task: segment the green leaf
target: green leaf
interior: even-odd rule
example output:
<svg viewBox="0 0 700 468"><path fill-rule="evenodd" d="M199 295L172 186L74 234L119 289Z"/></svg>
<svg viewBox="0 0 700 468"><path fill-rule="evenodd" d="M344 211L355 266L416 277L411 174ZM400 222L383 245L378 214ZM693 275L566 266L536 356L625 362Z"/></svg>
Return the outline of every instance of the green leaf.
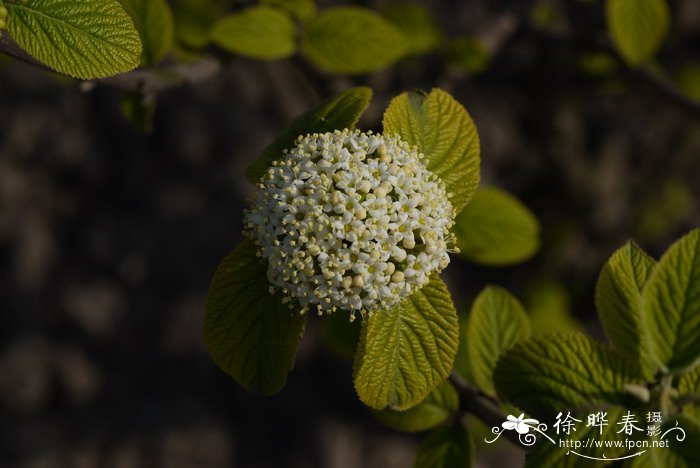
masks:
<svg viewBox="0 0 700 468"><path fill-rule="evenodd" d="M274 160L281 158L284 150L292 147L299 136L311 133L322 133L354 127L362 114L368 106L372 96L371 88L364 87L354 87L336 96L328 98L316 107L294 120L264 151L247 169L246 176L251 183L256 183L265 173Z"/></svg>
<svg viewBox="0 0 700 468"><path fill-rule="evenodd" d="M150 133L153 131L153 124L156 108L156 99L155 95L147 95L145 96L140 93L127 92L122 96L121 105L122 115L131 123L143 132Z"/></svg>
<svg viewBox="0 0 700 468"><path fill-rule="evenodd" d="M175 33L178 44L187 48L194 49L201 49L208 45L209 41L209 33L212 25L227 12L228 2L220 0L169 0L172 5L175 23Z"/></svg>
<svg viewBox="0 0 700 468"><path fill-rule="evenodd" d="M457 237L457 243L461 256L468 260L482 265L499 266L515 264L527 260L535 254L540 246L540 227L538 221L528 208L510 194L500 189L489 187L481 187L475 194L470 202L457 217L453 231Z"/></svg>
<svg viewBox="0 0 700 468"><path fill-rule="evenodd" d="M287 13L275 8L264 6L249 7L241 12L226 16L215 23L211 30L210 36L213 43L229 52L259 59L279 59L288 57L293 54L296 48L295 39L295 27L293 21Z"/></svg>
<svg viewBox="0 0 700 468"><path fill-rule="evenodd" d="M642 295L642 304L644 319L647 325L653 354L669 369L676 372L695 366L700 359L700 229L695 229L672 245L660 260L647 282Z"/></svg>
<svg viewBox="0 0 700 468"><path fill-rule="evenodd" d="M649 380L654 376L655 367L650 352L648 338L642 321L641 300L641 293L656 264L655 260L649 256L633 242L629 242L613 254L601 271L596 287L596 306L606 334L613 347L629 356L637 362L643 375Z"/></svg>
<svg viewBox="0 0 700 468"><path fill-rule="evenodd" d="M405 410L418 404L442 381L451 373L458 344L458 319L449 291L436 273L427 285L404 300L390 311L378 311L370 318L363 320L362 331L354 363L354 379L356 391L363 402L372 408L381 410L387 407L397 410Z"/></svg>
<svg viewBox="0 0 700 468"><path fill-rule="evenodd" d="M446 184L450 199L457 213L467 204L478 187L480 179L480 145L476 127L465 108L448 93L436 88L428 94L421 92L404 93L392 100L384 115L383 124L385 133L398 135L405 141L415 146L427 157L427 168L438 175Z"/></svg>
<svg viewBox="0 0 700 468"><path fill-rule="evenodd" d="M325 343L335 352L341 356L350 359L353 357L359 340L361 325L360 321L356 320L351 323L348 311L339 310L323 318L321 325L321 333Z"/></svg>
<svg viewBox="0 0 700 468"><path fill-rule="evenodd" d="M581 326L571 313L570 297L566 288L556 281L544 280L532 287L528 292L525 299L525 306L530 316L530 322L533 335L555 332L581 332Z"/></svg>
<svg viewBox="0 0 700 468"><path fill-rule="evenodd" d="M670 23L670 17L669 8L666 0L607 0L607 22L609 31L615 45L624 60L631 65L639 65L649 60L657 53L666 37Z"/></svg>
<svg viewBox="0 0 700 468"><path fill-rule="evenodd" d="M277 393L285 385L287 374L294 364L296 350L304 330L305 316L283 304L279 296L270 294L267 276L267 266L256 255L256 250L253 241L245 241L227 256L219 266L212 282L206 302L203 329L204 340L212 357L219 367L246 388L269 394Z"/></svg>
<svg viewBox="0 0 700 468"><path fill-rule="evenodd" d="M402 31L407 41L408 46L412 54L423 54L432 50L438 46L443 38L439 26L430 13L424 6L417 4L404 4L394 6L385 11L384 15L388 19Z"/></svg>
<svg viewBox="0 0 700 468"><path fill-rule="evenodd" d="M142 44L141 63L145 65L154 65L160 62L169 52L172 47L174 39L174 22L172 12L166 0L120 0L123 7L132 19L141 39Z"/></svg>
<svg viewBox="0 0 700 468"><path fill-rule="evenodd" d="M396 411L388 408L380 411L372 410L374 416L385 425L398 431L411 432L417 432L429 430L447 421L459 407L459 398L455 389L447 380L437 386L421 403L405 411Z"/></svg>
<svg viewBox="0 0 700 468"><path fill-rule="evenodd" d="M448 61L472 73L479 73L487 70L491 62L491 53L481 40L474 37L462 36L453 38L448 46L446 52L446 57Z"/></svg>
<svg viewBox="0 0 700 468"><path fill-rule="evenodd" d="M432 432L420 446L414 467L417 468L468 468L474 465L474 443L472 438L463 425L458 422L451 426L440 428Z"/></svg>
<svg viewBox="0 0 700 468"><path fill-rule="evenodd" d="M682 375L679 380L678 387L680 398L690 398L690 400L683 409L684 412L700 420L700 367L697 367L689 372Z"/></svg>
<svg viewBox="0 0 700 468"><path fill-rule="evenodd" d="M360 74L378 70L390 66L404 56L408 50L408 42L400 30L390 22L371 10L361 7L347 6L327 9L306 24L302 35L301 50L308 59L317 66L332 72L351 74Z"/></svg>
<svg viewBox="0 0 700 468"><path fill-rule="evenodd" d="M554 415L560 411L572 411L576 408L599 404L625 404L629 399L624 387L631 383L640 383L633 366L621 354L582 334L550 334L534 338L513 347L500 359L494 372L495 387L500 396L538 418Z"/></svg>
<svg viewBox="0 0 700 468"><path fill-rule="evenodd" d="M8 11L6 30L19 45L38 60L59 72L81 79L91 79L114 75L132 70L138 66L142 48L138 34L132 21L117 0L23 0L4 3Z"/></svg>
<svg viewBox="0 0 700 468"><path fill-rule="evenodd" d="M495 395L495 389L493 383L493 373L498 358L514 345L530 337L530 326L528 317L521 303L505 289L495 286L488 286L479 295L474 302L469 320L467 338L470 366L474 380L486 393Z"/></svg>
<svg viewBox="0 0 700 468"><path fill-rule="evenodd" d="M315 16L317 12L317 9L314 0L262 0L262 3L284 9L295 16L302 21L307 21Z"/></svg>

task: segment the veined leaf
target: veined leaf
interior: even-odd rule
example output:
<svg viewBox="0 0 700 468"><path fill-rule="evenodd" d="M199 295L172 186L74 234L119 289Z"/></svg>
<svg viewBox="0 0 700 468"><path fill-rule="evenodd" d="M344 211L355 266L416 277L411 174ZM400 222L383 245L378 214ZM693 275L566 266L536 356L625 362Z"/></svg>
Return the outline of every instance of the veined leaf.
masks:
<svg viewBox="0 0 700 468"><path fill-rule="evenodd" d="M652 352L669 370L680 372L696 365L700 359L700 229L695 229L672 245L660 260L647 282L642 295L643 316L648 328Z"/></svg>
<svg viewBox="0 0 700 468"><path fill-rule="evenodd" d="M459 398L455 389L447 380L437 386L421 403L405 411L397 411L387 408L380 411L373 410L374 416L385 425L399 431L410 432L418 432L431 429L447 421L459 407Z"/></svg>
<svg viewBox="0 0 700 468"><path fill-rule="evenodd" d="M398 135L405 141L417 147L427 158L427 168L438 175L446 184L449 197L457 213L467 204L478 187L480 179L480 145L476 127L465 108L448 93L439 89L434 89L428 94L418 92L404 93L392 100L384 115L383 124L385 133Z"/></svg>
<svg viewBox="0 0 700 468"><path fill-rule="evenodd" d="M277 393L285 385L287 374L294 364L296 350L304 330L305 316L283 304L279 296L270 294L267 276L267 266L256 255L256 250L253 241L245 241L229 254L217 268L207 299L203 327L203 336L210 354L219 367L246 388L269 394Z"/></svg>
<svg viewBox="0 0 700 468"><path fill-rule="evenodd" d="M467 343L470 361L470 367L475 381L481 389L490 394L495 395L495 389L493 383L493 373L498 358L519 341L527 339L530 335L530 326L528 318L524 309L520 302L505 289L495 286L489 286L478 296L474 302L469 320L468 337Z"/></svg>
<svg viewBox="0 0 700 468"><path fill-rule="evenodd" d="M451 426L437 429L430 434L421 445L418 452L414 468L468 468L472 466L474 461L474 443L472 437L461 423L457 422Z"/></svg>
<svg viewBox="0 0 700 468"><path fill-rule="evenodd" d="M295 39L295 26L289 15L284 11L276 8L264 6L257 6L248 8L240 12L223 17L213 25L210 34L212 42L230 52L254 58L265 59L279 59L287 57L293 54L296 48Z"/></svg>
<svg viewBox="0 0 700 468"><path fill-rule="evenodd" d="M281 133L247 169L246 176L251 183L256 183L264 174L273 161L282 158L283 150L292 147L299 136L311 133L323 133L335 130L352 129L368 106L372 96L372 89L365 87L354 87L336 96L327 99L316 107L297 118Z"/></svg>
<svg viewBox="0 0 700 468"><path fill-rule="evenodd" d="M438 25L430 13L424 6L417 4L400 4L392 7L383 14L402 31L407 41L411 54L423 54L432 50L438 46L443 39L441 31Z"/></svg>
<svg viewBox="0 0 700 468"><path fill-rule="evenodd" d="M700 367L697 367L692 370L682 375L679 380L678 387L680 398L690 398L690 401L687 402L683 409L684 412L700 420Z"/></svg>
<svg viewBox="0 0 700 468"><path fill-rule="evenodd" d="M670 21L669 7L666 0L607 0L607 18L608 28L616 47L624 59L631 65L638 65L649 60L657 53L663 42L669 29Z"/></svg>
<svg viewBox="0 0 700 468"><path fill-rule="evenodd" d="M655 366L650 354L648 335L642 322L641 293L657 262L632 242L628 243L613 254L601 271L596 287L596 306L606 334L611 343L619 352L623 352L639 363L640 372L649 380L653 377Z"/></svg>
<svg viewBox="0 0 700 468"><path fill-rule="evenodd" d="M599 404L624 405L628 398L624 388L626 384L640 383L633 365L619 353L582 334L551 334L540 336L514 346L499 360L494 373L495 388L500 396L538 418L554 415L560 411L572 411L577 408Z"/></svg>
<svg viewBox="0 0 700 468"><path fill-rule="evenodd" d="M168 53L172 47L174 39L174 24L173 15L169 5L165 0L120 0L123 7L132 19L141 39L142 45L141 63L145 65L154 65L160 62Z"/></svg>
<svg viewBox="0 0 700 468"><path fill-rule="evenodd" d="M458 318L448 290L436 273L427 285L404 300L390 311L378 311L370 318L363 320L361 336L354 362L354 379L356 391L363 402L372 408L380 410L387 407L397 410L406 410L420 403L451 372L458 345Z"/></svg>
<svg viewBox="0 0 700 468"><path fill-rule="evenodd" d="M526 260L536 253L540 245L540 227L538 221L528 208L507 192L493 187L481 187L457 217L453 230L456 236L461 256L470 261L480 264L498 266L515 264Z"/></svg>
<svg viewBox="0 0 700 468"><path fill-rule="evenodd" d="M302 37L301 50L308 59L319 67L332 72L352 74L360 74L378 70L390 66L404 56L408 50L408 41L397 27L387 20L371 10L361 7L346 6L327 9L305 25Z"/></svg>
<svg viewBox="0 0 700 468"><path fill-rule="evenodd" d="M6 28L17 44L38 60L59 72L81 79L91 79L114 75L132 70L138 66L142 47L138 34L131 19L116 0L26 0L20 1L4 2L8 12Z"/></svg>

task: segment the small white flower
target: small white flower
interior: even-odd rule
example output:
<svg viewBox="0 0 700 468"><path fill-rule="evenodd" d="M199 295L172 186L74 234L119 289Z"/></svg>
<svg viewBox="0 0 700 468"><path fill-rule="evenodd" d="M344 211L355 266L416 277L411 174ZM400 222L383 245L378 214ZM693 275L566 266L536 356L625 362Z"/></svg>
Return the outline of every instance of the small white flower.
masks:
<svg viewBox="0 0 700 468"><path fill-rule="evenodd" d="M274 287L281 288L286 301L297 300L304 312L314 306L320 314L340 309L363 313L390 308L428 282L431 274L445 268L449 262L447 247L455 242L449 231L454 223L454 210L448 199L444 183L427 170L418 151L396 137L348 130L299 137L294 148L285 152L281 160L275 162L262 179L252 207L245 215L245 233L255 241L260 255L268 261L268 278Z"/></svg>

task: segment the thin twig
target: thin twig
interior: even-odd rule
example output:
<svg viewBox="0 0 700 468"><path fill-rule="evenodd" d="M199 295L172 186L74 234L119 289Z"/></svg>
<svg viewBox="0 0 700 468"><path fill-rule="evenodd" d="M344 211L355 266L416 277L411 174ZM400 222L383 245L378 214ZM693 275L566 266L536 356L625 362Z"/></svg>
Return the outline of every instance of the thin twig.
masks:
<svg viewBox="0 0 700 468"><path fill-rule="evenodd" d="M450 377L451 383L455 386L458 392L460 404L460 412L472 414L477 417L489 427L501 427L501 424L506 420L506 416L500 409L496 400L487 395L475 386L465 381L453 373ZM507 439L519 448L523 448L522 444L518 438L518 434L513 431L504 430L502 433Z"/></svg>
<svg viewBox="0 0 700 468"><path fill-rule="evenodd" d="M206 56L195 61L145 69L141 69L111 77L83 82L80 87L84 91L89 91L98 86L106 86L115 88L120 90L140 93L144 95L154 94L183 86L193 86L209 79L220 73L223 67L220 61L214 57Z"/></svg>

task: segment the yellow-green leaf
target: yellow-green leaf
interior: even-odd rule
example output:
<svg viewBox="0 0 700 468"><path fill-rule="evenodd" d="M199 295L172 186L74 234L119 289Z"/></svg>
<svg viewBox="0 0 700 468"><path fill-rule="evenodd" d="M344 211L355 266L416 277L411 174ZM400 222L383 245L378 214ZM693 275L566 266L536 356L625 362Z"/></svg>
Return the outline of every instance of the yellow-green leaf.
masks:
<svg viewBox="0 0 700 468"><path fill-rule="evenodd" d="M293 54L296 48L295 39L295 25L287 12L276 8L264 6L257 6L248 8L240 12L223 17L212 26L210 36L213 43L230 52L254 58L265 59L278 59L285 58Z"/></svg>
<svg viewBox="0 0 700 468"><path fill-rule="evenodd" d="M437 386L421 403L405 411L397 411L387 408L381 411L373 410L374 416L385 425L399 431L408 432L418 432L431 429L447 421L459 407L459 397L455 389L447 380Z"/></svg>
<svg viewBox="0 0 700 468"><path fill-rule="evenodd" d="M173 15L169 5L165 0L120 0L123 7L132 19L141 39L142 45L141 63L145 65L154 65L160 62L169 52L173 44L174 36L174 24Z"/></svg>
<svg viewBox="0 0 700 468"><path fill-rule="evenodd" d="M607 337L618 352L623 352L637 362L643 375L649 379L653 377L655 366L650 354L648 336L642 321L641 300L641 293L656 264L655 260L649 256L633 242L629 242L613 254L600 273L596 288L596 306Z"/></svg>
<svg viewBox="0 0 700 468"><path fill-rule="evenodd" d="M700 360L700 229L695 229L672 245L661 259L648 280L642 294L643 319L646 323L653 355L667 368L675 372L681 372L696 365Z"/></svg>
<svg viewBox="0 0 700 468"><path fill-rule="evenodd" d="M363 320L361 335L354 362L354 379L356 391L363 402L372 408L380 410L387 407L397 410L406 410L418 404L441 382L451 373L458 344L458 319L450 294L442 280L435 273L428 284L388 311L375 312L372 317Z"/></svg>
<svg viewBox="0 0 700 468"><path fill-rule="evenodd" d="M699 420L700 420L700 367L697 367L689 372L682 375L679 380L678 387L680 398L687 399L686 405L684 406L683 411Z"/></svg>
<svg viewBox="0 0 700 468"><path fill-rule="evenodd" d="M38 60L59 72L81 79L91 79L114 75L132 70L138 66L142 48L139 36L130 17L121 6L118 0L16 0L4 2L8 12L6 28L9 34L21 47Z"/></svg>
<svg viewBox="0 0 700 468"><path fill-rule="evenodd" d="M362 114L368 106L372 96L372 89L365 87L354 87L336 96L330 97L316 107L297 118L281 133L247 169L246 176L250 182L255 183L262 177L272 162L282 157L283 150L292 147L299 136L311 133L321 133L348 128L353 128Z"/></svg>
<svg viewBox="0 0 700 468"><path fill-rule="evenodd" d="M371 10L361 7L346 6L327 9L306 24L302 36L301 50L310 61L319 67L332 72L352 74L360 74L378 70L390 66L404 56L408 51L408 41L399 29L389 21Z"/></svg>
<svg viewBox="0 0 700 468"><path fill-rule="evenodd" d="M631 65L639 65L651 59L659 50L667 34L670 23L670 17L669 8L666 0L607 0L607 20L608 28L614 43L623 58Z"/></svg>
<svg viewBox="0 0 700 468"><path fill-rule="evenodd" d="M296 350L304 329L305 316L283 304L279 296L270 294L267 276L267 265L256 256L256 250L253 241L245 241L229 254L218 267L211 285L206 303L203 327L203 336L210 354L219 367L246 388L273 395L284 386L288 373L294 364Z"/></svg>
<svg viewBox="0 0 700 468"><path fill-rule="evenodd" d="M538 220L525 205L505 191L491 187L481 187L457 217L453 231L457 237L457 245L460 250L460 256L475 263L493 266L501 266L515 264L527 260L537 252L540 246L540 226Z"/></svg>
<svg viewBox="0 0 700 468"><path fill-rule="evenodd" d="M448 93L436 88L428 94L421 92L404 93L392 100L384 115L383 124L385 134L398 134L404 141L417 147L427 158L427 168L438 175L446 184L449 197L457 213L467 204L478 187L480 179L480 145L476 127L466 109Z"/></svg>
<svg viewBox="0 0 700 468"><path fill-rule="evenodd" d="M505 289L495 286L488 286L479 295L474 302L468 324L467 341L472 376L481 389L490 394L495 395L495 389L493 383L493 372L498 358L515 344L530 337L530 327L529 320L521 303Z"/></svg>
<svg viewBox="0 0 700 468"><path fill-rule="evenodd" d="M499 360L494 373L494 384L499 395L539 419L555 415L560 411L571 411L577 408L601 404L623 404L630 400L624 385L641 383L633 364L627 361L622 354L582 334L561 334L557 333L536 337L514 346Z"/></svg>

